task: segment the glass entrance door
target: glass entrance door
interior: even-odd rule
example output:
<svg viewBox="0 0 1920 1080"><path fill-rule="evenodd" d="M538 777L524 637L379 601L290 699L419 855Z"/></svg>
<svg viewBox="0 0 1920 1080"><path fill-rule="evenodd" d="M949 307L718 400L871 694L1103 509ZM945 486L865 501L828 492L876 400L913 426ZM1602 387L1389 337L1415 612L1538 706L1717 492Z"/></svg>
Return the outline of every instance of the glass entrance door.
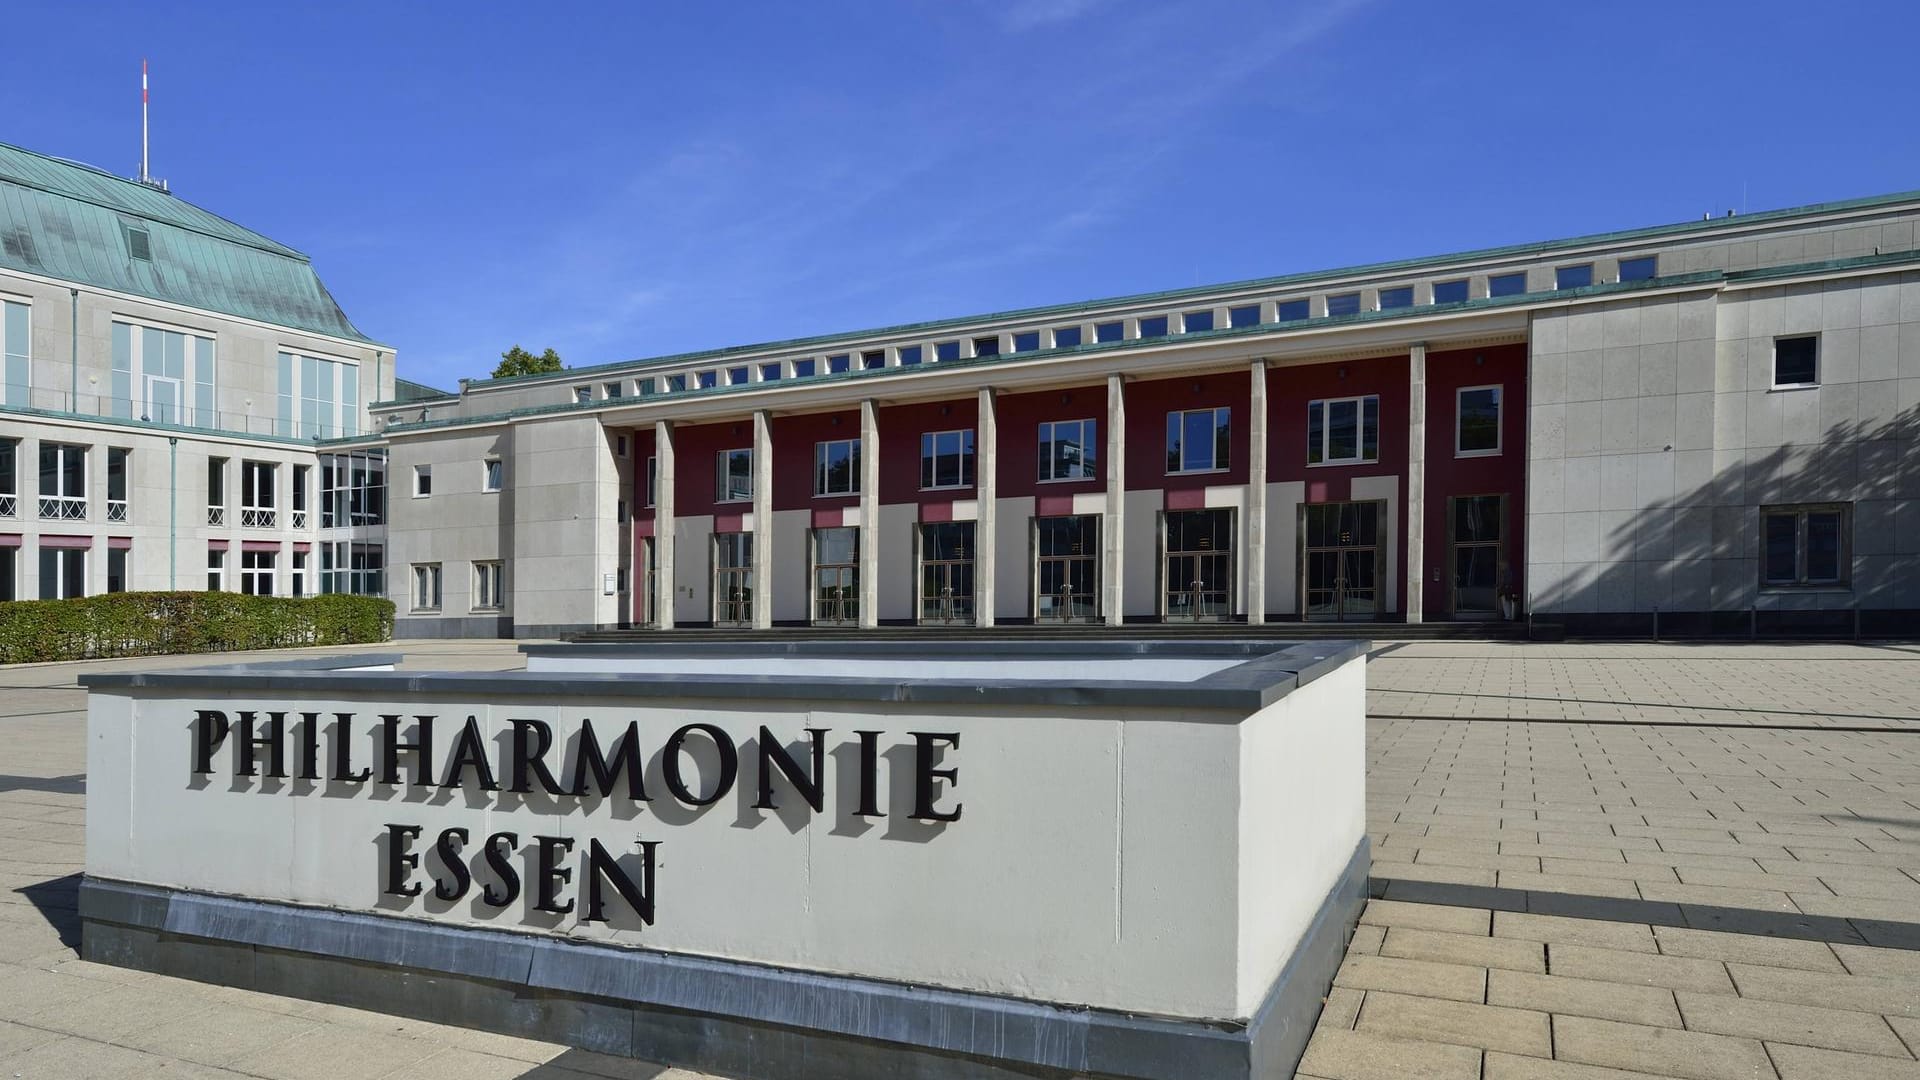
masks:
<svg viewBox="0 0 1920 1080"><path fill-rule="evenodd" d="M640 558L641 562L640 577L642 592L642 626L657 627L659 623L657 605L657 595L655 549L655 538L650 536L641 538Z"/></svg>
<svg viewBox="0 0 1920 1080"><path fill-rule="evenodd" d="M1451 609L1455 616L1492 617L1498 609L1497 592L1504 567L1504 495L1482 495L1452 498L1449 510L1452 586Z"/></svg>
<svg viewBox="0 0 1920 1080"><path fill-rule="evenodd" d="M920 525L921 578L919 619L922 623L943 624L971 624L975 621L974 608L974 522L946 522Z"/></svg>
<svg viewBox="0 0 1920 1080"><path fill-rule="evenodd" d="M1093 622L1098 620L1097 566L1100 549L1100 518L1094 515L1074 515L1034 518L1036 563L1034 608L1036 621L1046 623Z"/></svg>
<svg viewBox="0 0 1920 1080"><path fill-rule="evenodd" d="M713 536L713 621L716 626L744 626L751 624L753 583L751 533L723 533Z"/></svg>
<svg viewBox="0 0 1920 1080"><path fill-rule="evenodd" d="M1308 620L1371 620L1379 615L1381 604L1379 585L1384 573L1380 529L1383 503L1376 501L1310 504L1301 506L1302 556L1302 618Z"/></svg>
<svg viewBox="0 0 1920 1080"><path fill-rule="evenodd" d="M859 529L855 527L832 527L812 530L813 596L813 622L817 625L858 625L859 585L858 579Z"/></svg>
<svg viewBox="0 0 1920 1080"><path fill-rule="evenodd" d="M1234 513L1230 508L1189 511L1169 511L1164 515L1163 617L1170 621L1222 621L1231 615Z"/></svg>

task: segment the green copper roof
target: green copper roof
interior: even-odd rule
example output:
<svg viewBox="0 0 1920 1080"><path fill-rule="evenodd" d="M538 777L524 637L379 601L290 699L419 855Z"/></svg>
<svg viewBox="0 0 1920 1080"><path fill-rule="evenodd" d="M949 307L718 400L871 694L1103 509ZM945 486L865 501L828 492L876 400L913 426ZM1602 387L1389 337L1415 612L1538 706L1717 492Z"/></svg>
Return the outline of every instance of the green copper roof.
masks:
<svg viewBox="0 0 1920 1080"><path fill-rule="evenodd" d="M0 144L0 267L305 331L372 343L350 321L316 275L306 255L155 188L87 166ZM145 232L148 258L136 258L137 230Z"/></svg>

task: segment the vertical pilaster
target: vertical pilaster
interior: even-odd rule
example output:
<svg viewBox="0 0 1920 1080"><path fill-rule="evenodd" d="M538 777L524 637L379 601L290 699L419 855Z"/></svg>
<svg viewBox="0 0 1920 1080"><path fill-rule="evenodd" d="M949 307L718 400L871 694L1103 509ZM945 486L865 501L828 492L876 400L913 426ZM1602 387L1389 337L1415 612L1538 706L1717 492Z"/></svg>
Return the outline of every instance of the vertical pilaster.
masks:
<svg viewBox="0 0 1920 1080"><path fill-rule="evenodd" d="M1267 370L1265 359L1255 359L1250 369L1249 467L1246 506L1247 521L1246 584L1245 612L1249 624L1258 625L1266 621L1267 484L1268 450Z"/></svg>
<svg viewBox="0 0 1920 1080"><path fill-rule="evenodd" d="M978 415L976 435L976 491L978 507L975 531L974 573L975 595L975 626L990 627L995 625L997 526L997 420L995 396L992 388L984 387L978 391Z"/></svg>
<svg viewBox="0 0 1920 1080"><path fill-rule="evenodd" d="M672 421L660 420L655 423L655 450L656 466L654 528L655 544L655 601L658 629L673 629L675 625L675 498L674 435Z"/></svg>
<svg viewBox="0 0 1920 1080"><path fill-rule="evenodd" d="M880 450L875 402L871 399L863 399L860 408L861 440L859 549L858 553L859 593L858 625L862 628L877 628L879 473Z"/></svg>
<svg viewBox="0 0 1920 1080"><path fill-rule="evenodd" d="M1426 344L1413 345L1410 351L1408 486L1405 515L1405 534L1407 575L1404 599L1407 623L1423 622L1424 588L1424 503L1427 401L1426 386Z"/></svg>
<svg viewBox="0 0 1920 1080"><path fill-rule="evenodd" d="M773 598L774 532L772 500L773 448L771 443L770 412L758 409L753 416L752 490L753 506L753 566L752 623L755 629L765 630L772 627Z"/></svg>
<svg viewBox="0 0 1920 1080"><path fill-rule="evenodd" d="M1124 620L1125 522L1125 422L1124 377L1118 374L1110 374L1107 381L1106 502L1101 531L1103 558L1101 569L1101 607L1106 625L1121 626Z"/></svg>

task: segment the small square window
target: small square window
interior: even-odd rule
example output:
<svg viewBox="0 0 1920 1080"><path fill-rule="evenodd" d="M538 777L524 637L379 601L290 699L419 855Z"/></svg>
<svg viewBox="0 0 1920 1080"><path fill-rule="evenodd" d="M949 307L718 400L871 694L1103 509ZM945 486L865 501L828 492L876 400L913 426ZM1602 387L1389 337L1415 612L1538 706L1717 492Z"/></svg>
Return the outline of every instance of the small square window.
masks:
<svg viewBox="0 0 1920 1080"><path fill-rule="evenodd" d="M1310 299L1304 298L1279 302L1276 307L1276 317L1278 322L1289 322L1310 319L1311 311Z"/></svg>
<svg viewBox="0 0 1920 1080"><path fill-rule="evenodd" d="M1777 338L1774 343L1774 363L1773 386L1777 388L1792 388L1818 385L1818 337L1814 335Z"/></svg>
<svg viewBox="0 0 1920 1080"><path fill-rule="evenodd" d="M1000 340L998 336L988 336L973 339L973 350L976 357L996 356L1000 354Z"/></svg>
<svg viewBox="0 0 1920 1080"><path fill-rule="evenodd" d="M656 380L650 377L637 380L636 385L637 391L640 396L650 396L656 393Z"/></svg>
<svg viewBox="0 0 1920 1080"><path fill-rule="evenodd" d="M1379 310L1387 310L1411 307L1413 303L1413 290L1411 286L1396 287L1379 290Z"/></svg>
<svg viewBox="0 0 1920 1080"><path fill-rule="evenodd" d="M674 374L667 377L667 387L670 392L685 392L688 388L688 377L684 374Z"/></svg>
<svg viewBox="0 0 1920 1080"><path fill-rule="evenodd" d="M430 497L432 490L431 465L415 465L414 470L414 481L413 496L420 498Z"/></svg>
<svg viewBox="0 0 1920 1080"><path fill-rule="evenodd" d="M761 378L762 382L777 381L782 378L782 366L779 361L760 364Z"/></svg>
<svg viewBox="0 0 1920 1080"><path fill-rule="evenodd" d="M851 366L851 358L849 354L837 354L827 356L827 373L834 374L849 372Z"/></svg>
<svg viewBox="0 0 1920 1080"><path fill-rule="evenodd" d="M817 363L812 357L793 360L793 377L798 378L805 378L815 376Z"/></svg>
<svg viewBox="0 0 1920 1080"><path fill-rule="evenodd" d="M861 364L863 370L874 370L884 368L886 357L884 350L870 350L862 353Z"/></svg>
<svg viewBox="0 0 1920 1080"><path fill-rule="evenodd" d="M1260 324L1260 306L1255 304L1233 307L1229 309L1229 326L1236 328L1254 326Z"/></svg>
<svg viewBox="0 0 1920 1080"><path fill-rule="evenodd" d="M961 357L961 343L957 341L937 342L935 348L935 358L936 362L958 361Z"/></svg>
<svg viewBox="0 0 1920 1080"><path fill-rule="evenodd" d="M1578 264L1556 268L1555 274L1556 289L1564 290L1589 286L1593 281L1593 264Z"/></svg>
<svg viewBox="0 0 1920 1080"><path fill-rule="evenodd" d="M709 370L697 373L697 386L702 389L715 388L718 384L718 372L714 370Z"/></svg>
<svg viewBox="0 0 1920 1080"><path fill-rule="evenodd" d="M1038 331L1027 331L1013 334L1013 353L1039 350L1040 345L1040 335Z"/></svg>
<svg viewBox="0 0 1920 1080"><path fill-rule="evenodd" d="M1168 335L1169 319L1165 316L1142 317L1139 321L1139 337L1143 339L1164 337Z"/></svg>
<svg viewBox="0 0 1920 1080"><path fill-rule="evenodd" d="M1657 256L1647 256L1621 260L1619 264L1619 276L1618 280L1622 282L1648 280L1657 276Z"/></svg>
<svg viewBox="0 0 1920 1080"><path fill-rule="evenodd" d="M1469 283L1465 278L1451 281L1435 282L1433 286L1433 304L1440 304L1464 302L1469 298Z"/></svg>
<svg viewBox="0 0 1920 1080"><path fill-rule="evenodd" d="M1121 341L1124 337L1124 323L1119 321L1096 323L1095 332L1095 339L1097 343L1105 343Z"/></svg>
<svg viewBox="0 0 1920 1080"><path fill-rule="evenodd" d="M898 351L899 363L903 366L914 366L922 363L924 354L924 347L920 345L901 346Z"/></svg>
<svg viewBox="0 0 1920 1080"><path fill-rule="evenodd" d="M501 490L504 476L504 469L503 462L499 459L489 459L484 462L483 469L483 492L496 493Z"/></svg>
<svg viewBox="0 0 1920 1080"><path fill-rule="evenodd" d="M610 399L617 399L623 397L624 391L623 384L616 382L612 382L603 385L603 397Z"/></svg>
<svg viewBox="0 0 1920 1080"><path fill-rule="evenodd" d="M1081 328L1077 326L1061 327L1053 329L1053 347L1058 348L1071 348L1081 345L1083 337Z"/></svg>
<svg viewBox="0 0 1920 1080"><path fill-rule="evenodd" d="M1230 434L1230 407L1218 407L1193 410L1169 411L1166 416L1166 470L1167 474L1219 471L1229 468Z"/></svg>
<svg viewBox="0 0 1920 1080"><path fill-rule="evenodd" d="M1490 276L1489 281L1489 297L1497 297L1522 295L1527 292L1526 276L1524 272Z"/></svg>
<svg viewBox="0 0 1920 1080"><path fill-rule="evenodd" d="M1358 314L1360 310L1360 293L1351 293L1331 295L1326 299L1328 317Z"/></svg>
<svg viewBox="0 0 1920 1080"><path fill-rule="evenodd" d="M574 399L576 403L590 403L593 399L593 390L591 386L577 386L573 388Z"/></svg>
<svg viewBox="0 0 1920 1080"><path fill-rule="evenodd" d="M741 385L750 382L750 369L746 366L740 366L727 369L727 385Z"/></svg>
<svg viewBox="0 0 1920 1080"><path fill-rule="evenodd" d="M1182 316L1182 332L1187 333L1203 332L1214 329L1214 312L1210 310L1186 312Z"/></svg>

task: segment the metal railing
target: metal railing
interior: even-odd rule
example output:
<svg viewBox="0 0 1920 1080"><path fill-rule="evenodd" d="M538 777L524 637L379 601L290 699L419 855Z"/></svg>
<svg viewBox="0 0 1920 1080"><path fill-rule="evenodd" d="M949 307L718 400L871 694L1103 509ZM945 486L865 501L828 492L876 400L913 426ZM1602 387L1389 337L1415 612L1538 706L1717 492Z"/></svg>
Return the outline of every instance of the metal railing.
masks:
<svg viewBox="0 0 1920 1080"><path fill-rule="evenodd" d="M124 522L128 521L129 507L128 501L123 499L119 500L109 499L106 504L106 514L108 522Z"/></svg>
<svg viewBox="0 0 1920 1080"><path fill-rule="evenodd" d="M275 528L277 521L277 512L276 508L248 507L242 507L241 525L246 528Z"/></svg>
<svg viewBox="0 0 1920 1080"><path fill-rule="evenodd" d="M224 506L207 506L207 523L211 526L224 526L226 517Z"/></svg>
<svg viewBox="0 0 1920 1080"><path fill-rule="evenodd" d="M349 431L336 424L306 425L299 419L282 420L270 413L195 408L185 404L165 406L134 401L118 402L110 394L76 393L53 387L31 387L24 390L9 388L4 406L87 417L111 418L231 433L302 439L347 437L374 433L363 411L356 413L356 430ZM270 407L275 399L267 397Z"/></svg>
<svg viewBox="0 0 1920 1080"><path fill-rule="evenodd" d="M39 500L39 518L46 520L84 520L87 515L87 499L83 496L40 495Z"/></svg>
<svg viewBox="0 0 1920 1080"><path fill-rule="evenodd" d="M299 530L303 530L307 528L308 518L308 512L304 510L296 510L290 511L290 525L292 529Z"/></svg>
<svg viewBox="0 0 1920 1080"><path fill-rule="evenodd" d="M0 517L11 518L18 516L18 496L13 494L0 495Z"/></svg>

